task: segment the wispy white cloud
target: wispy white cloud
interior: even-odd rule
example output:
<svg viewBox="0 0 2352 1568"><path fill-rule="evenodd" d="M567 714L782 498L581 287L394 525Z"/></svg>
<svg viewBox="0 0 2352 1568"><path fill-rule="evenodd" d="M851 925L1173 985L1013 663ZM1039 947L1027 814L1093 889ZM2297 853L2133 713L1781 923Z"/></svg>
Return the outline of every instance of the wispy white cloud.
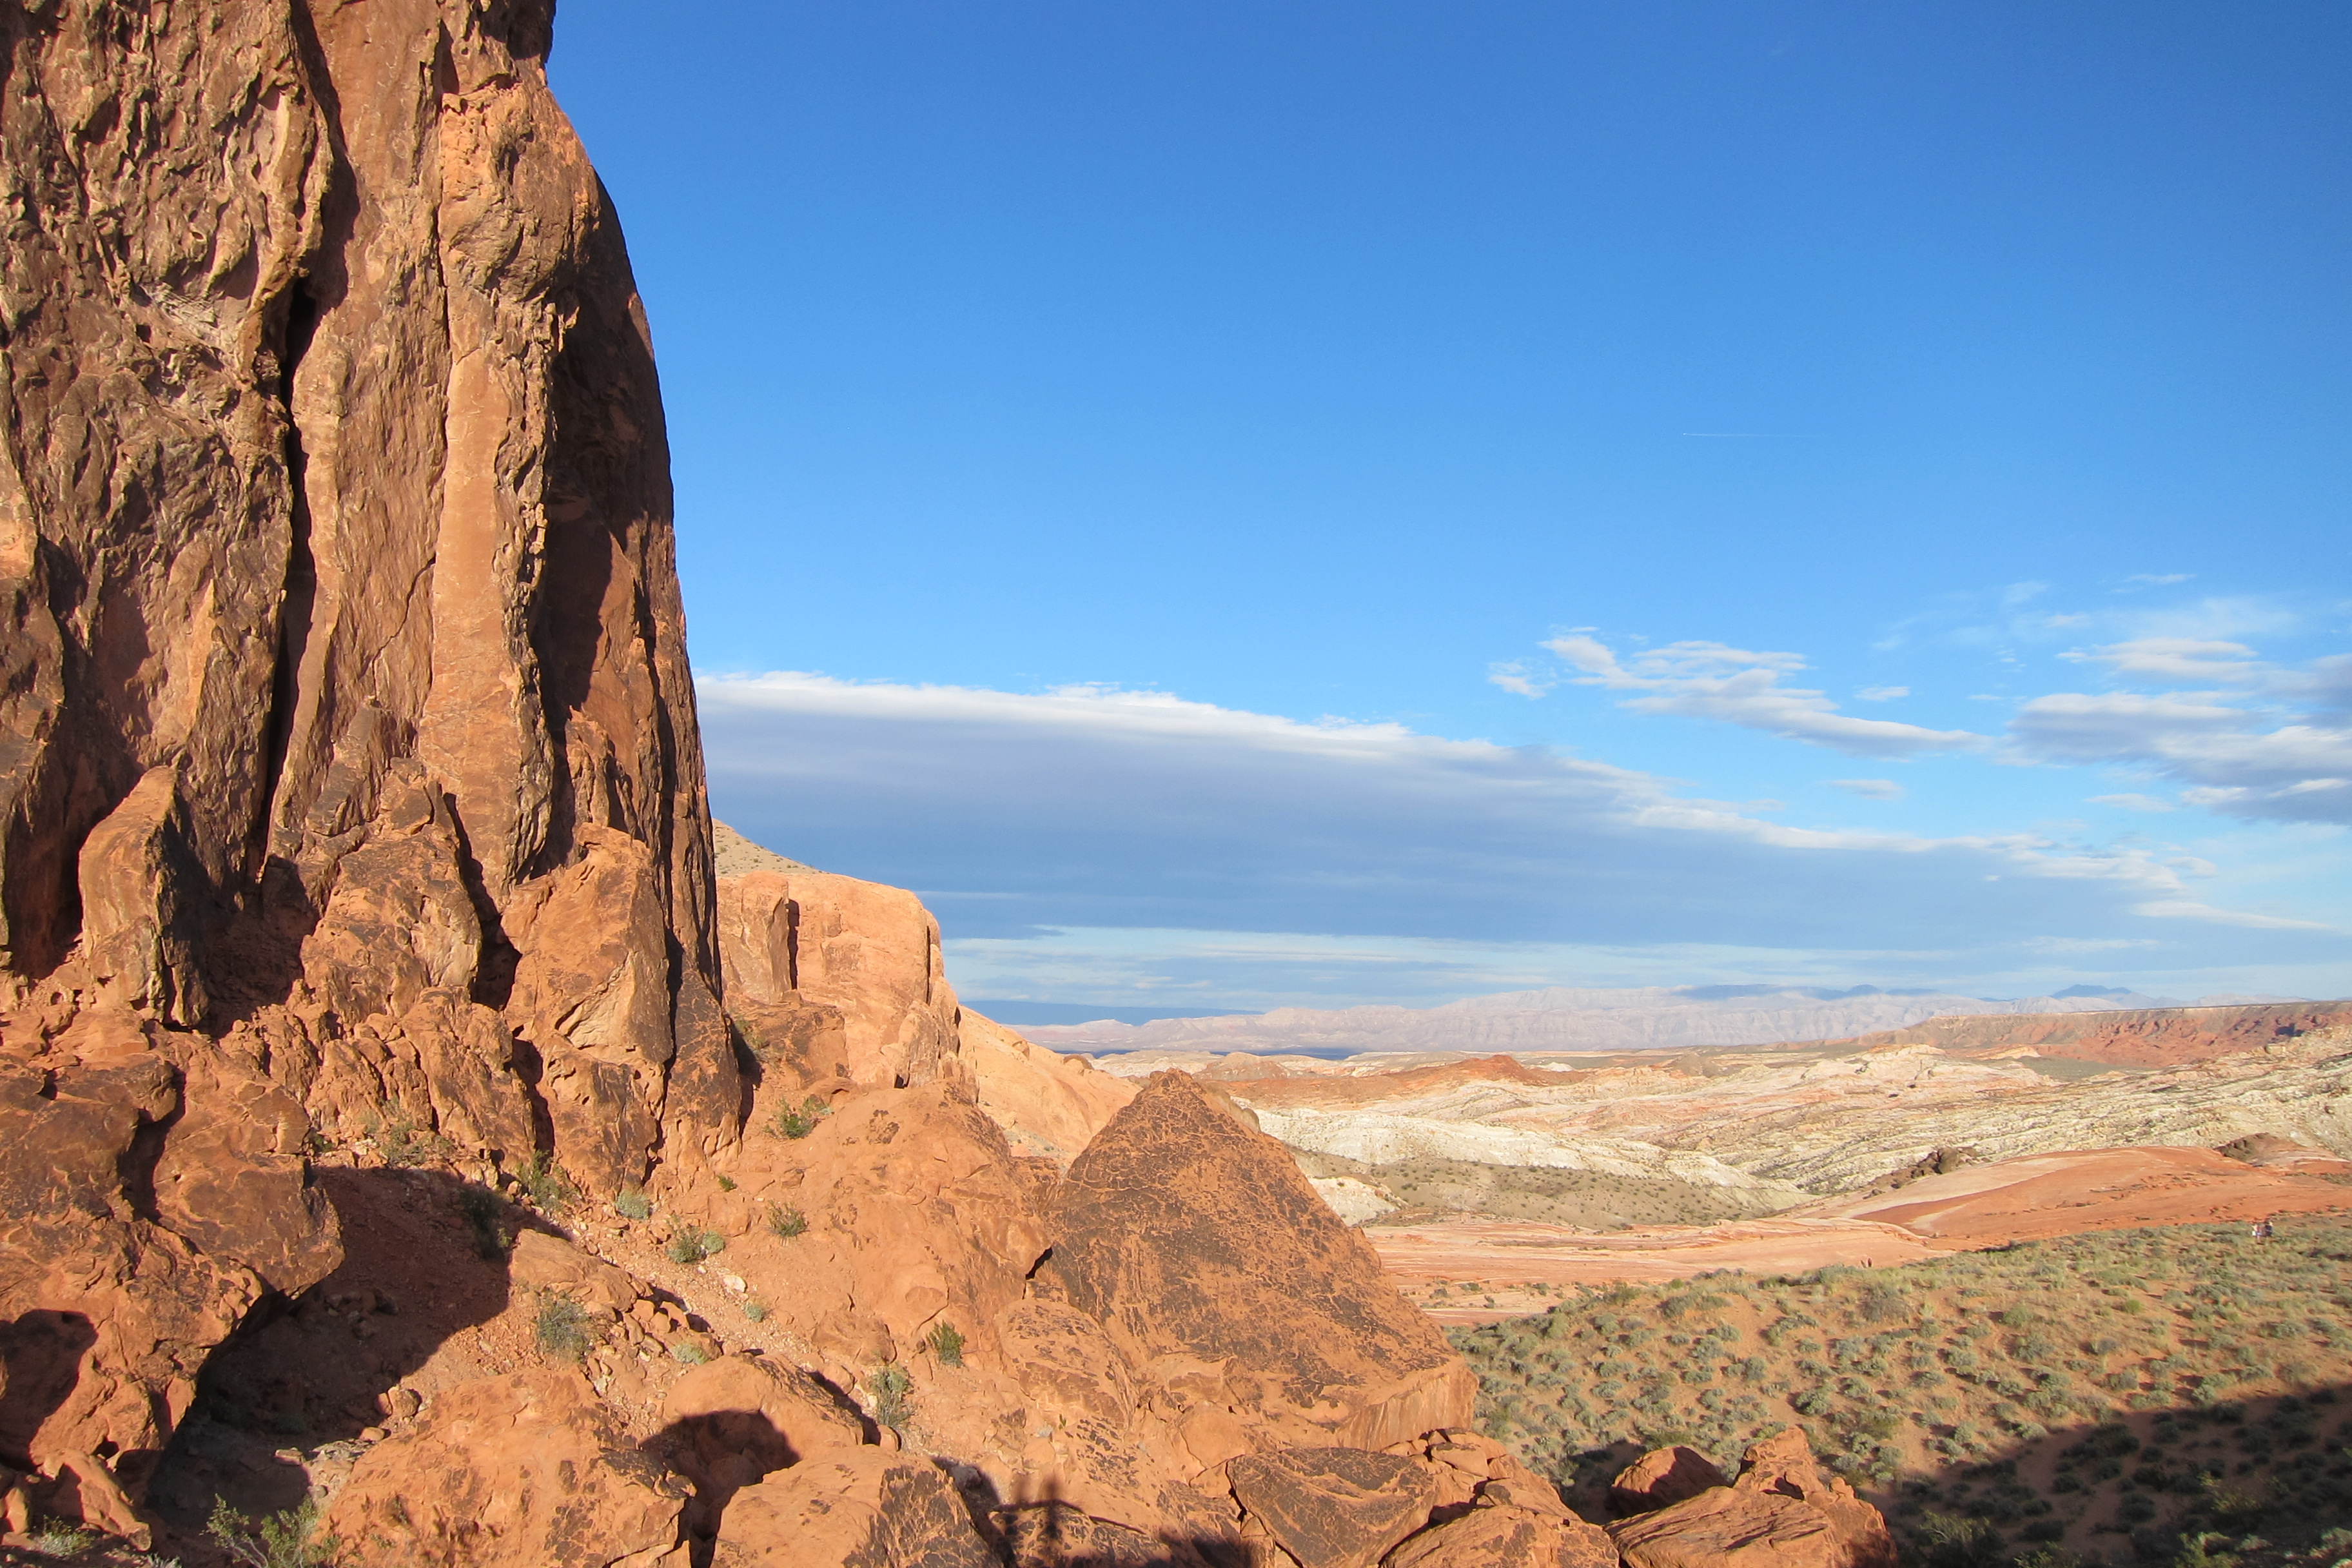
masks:
<svg viewBox="0 0 2352 1568"><path fill-rule="evenodd" d="M2154 814L2168 813L2177 809L2176 804L2153 795L2141 793L2118 793L2090 797L2091 803L2137 812Z"/></svg>
<svg viewBox="0 0 2352 1568"><path fill-rule="evenodd" d="M2347 690L2352 690L2352 656L2330 656L2296 669L2267 663L2244 643L2223 639L2149 637L2100 647L2072 656L2139 686L2196 681L2198 689L2053 693L2024 703L2011 721L2009 732L2018 755L2031 761L2134 767L2188 784L2179 801L2227 816L2261 820L2352 824L2352 725L2344 723Z"/></svg>
<svg viewBox="0 0 2352 1568"><path fill-rule="evenodd" d="M1497 662L1490 666L1487 679L1490 683L1507 691L1531 699L1540 698L1549 692L1557 682L1553 679L1531 674L1523 661Z"/></svg>
<svg viewBox="0 0 2352 1568"><path fill-rule="evenodd" d="M1591 634L1577 632L1559 635L1541 645L1579 673L1567 678L1570 683L1637 693L1620 705L1633 711L1708 719L1822 745L1851 755L1896 757L1983 747L1989 739L1970 731L1947 731L1844 714L1822 691L1780 685L1782 678L1806 668L1803 657L1790 652L1749 651L1710 641L1683 641L1623 658Z"/></svg>
<svg viewBox="0 0 2352 1568"><path fill-rule="evenodd" d="M1892 800L1903 798L1906 793L1902 785L1891 780L1859 778L1855 779L1838 779L1827 781L1832 786L1871 799Z"/></svg>
<svg viewBox="0 0 2352 1568"><path fill-rule="evenodd" d="M2157 587L2169 586L2191 580L2193 574L2136 574L2126 576L2120 586L2114 591L2119 593L2127 593Z"/></svg>
<svg viewBox="0 0 2352 1568"><path fill-rule="evenodd" d="M1912 693L1909 687L1899 685L1880 685L1863 689L1855 694L1859 700L1870 701L1886 701L1906 697Z"/></svg>
<svg viewBox="0 0 2352 1568"><path fill-rule="evenodd" d="M2150 637L2132 639L2095 648L2063 652L2059 657L2071 662L2101 664L2114 676L2141 684L2195 682L2244 683L2260 679L2266 669L2248 645L2227 640Z"/></svg>

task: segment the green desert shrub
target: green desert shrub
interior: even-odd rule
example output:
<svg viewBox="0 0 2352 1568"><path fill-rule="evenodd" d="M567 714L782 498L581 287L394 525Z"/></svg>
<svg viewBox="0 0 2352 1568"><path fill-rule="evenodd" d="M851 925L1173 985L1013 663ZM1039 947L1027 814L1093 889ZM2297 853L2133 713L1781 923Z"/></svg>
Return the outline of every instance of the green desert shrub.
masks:
<svg viewBox="0 0 2352 1568"><path fill-rule="evenodd" d="M541 1304L534 1321L534 1338L541 1350L564 1361L576 1362L584 1354L589 1343L586 1311L581 1304L565 1297L550 1295Z"/></svg>

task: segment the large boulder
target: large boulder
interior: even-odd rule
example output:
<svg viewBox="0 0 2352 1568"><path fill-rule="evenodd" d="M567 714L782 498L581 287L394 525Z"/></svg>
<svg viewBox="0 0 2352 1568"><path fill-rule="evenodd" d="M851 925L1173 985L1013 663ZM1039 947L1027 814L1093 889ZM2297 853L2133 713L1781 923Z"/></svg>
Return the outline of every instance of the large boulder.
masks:
<svg viewBox="0 0 2352 1568"><path fill-rule="evenodd" d="M813 1378L796 1367L762 1357L730 1354L695 1367L669 1387L660 1405L661 1435L672 1463L694 1483L696 1498L688 1523L698 1534L710 1535L735 1493L769 1475L815 1455L860 1446L865 1440L863 1424Z"/></svg>
<svg viewBox="0 0 2352 1568"><path fill-rule="evenodd" d="M421 1419L363 1454L328 1511L327 1528L345 1542L343 1562L354 1568L540 1568L558 1563L584 1568L687 1568L689 1549L681 1542L685 1489L635 1444L575 1372L548 1371L488 1378L464 1385L435 1400Z"/></svg>
<svg viewBox="0 0 2352 1568"><path fill-rule="evenodd" d="M1654 1510L1679 1502L1707 1489L1728 1484L1728 1479L1712 1461L1690 1447L1678 1446L1649 1452L1619 1472L1611 1484L1608 1496L1612 1511L1621 1518Z"/></svg>
<svg viewBox="0 0 2352 1568"><path fill-rule="evenodd" d="M1609 1532L1627 1568L1842 1568L1847 1560L1827 1516L1799 1500L1719 1487L1610 1527Z"/></svg>
<svg viewBox="0 0 2352 1568"><path fill-rule="evenodd" d="M1283 1450L1235 1458L1226 1468L1234 1500L1303 1568L1373 1568L1391 1547L1427 1522L1436 1489L1426 1466L1403 1458L1352 1448L1325 1447Z"/></svg>
<svg viewBox="0 0 2352 1568"><path fill-rule="evenodd" d="M1051 1270L1073 1306L1097 1320L1136 1367L1150 1367L1170 1407L1253 1431L1248 1448L1328 1444L1377 1449L1433 1428L1468 1425L1475 1382L1433 1325L1390 1286L1370 1245L1329 1212L1281 1144L1244 1125L1231 1105L1181 1073L1156 1073L1073 1163L1053 1197Z"/></svg>
<svg viewBox="0 0 2352 1568"><path fill-rule="evenodd" d="M1896 1552L1880 1510L1857 1496L1850 1482L1824 1472L1812 1454L1802 1428L1792 1426L1748 1447L1735 1488L1746 1493L1798 1498L1827 1517L1843 1550L1845 1568L1894 1568Z"/></svg>
<svg viewBox="0 0 2352 1568"><path fill-rule="evenodd" d="M1628 1568L1894 1568L1896 1554L1879 1510L1855 1495L1849 1483L1821 1471L1801 1429L1791 1427L1748 1447L1738 1480L1710 1487L1612 1526L1609 1531ZM1675 1469L1671 1461L1654 1468L1662 1478Z"/></svg>
<svg viewBox="0 0 2352 1568"><path fill-rule="evenodd" d="M824 1455L772 1475L734 1495L719 1528L711 1568L1001 1568L1001 1561L980 1534L952 1482L936 1465L919 1456L866 1447Z"/></svg>
<svg viewBox="0 0 2352 1568"><path fill-rule="evenodd" d="M1417 1534L1396 1548L1384 1562L1384 1568L1618 1568L1620 1557L1606 1531L1574 1517L1498 1504L1478 1507Z"/></svg>

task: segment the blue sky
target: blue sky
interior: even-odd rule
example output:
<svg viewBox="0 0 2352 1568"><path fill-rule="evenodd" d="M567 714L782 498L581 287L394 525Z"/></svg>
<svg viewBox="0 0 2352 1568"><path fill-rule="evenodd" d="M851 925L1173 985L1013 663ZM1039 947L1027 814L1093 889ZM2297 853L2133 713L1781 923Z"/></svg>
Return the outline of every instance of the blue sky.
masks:
<svg viewBox="0 0 2352 1568"><path fill-rule="evenodd" d="M1877 982L2017 994L2091 980L2168 994L2352 992L2352 14L2337 4L1601 5L690 5L667 10L564 0L552 75L624 216L665 377L691 634L719 814L789 854L925 892L967 995L1195 1009L1448 997L1544 983Z"/></svg>

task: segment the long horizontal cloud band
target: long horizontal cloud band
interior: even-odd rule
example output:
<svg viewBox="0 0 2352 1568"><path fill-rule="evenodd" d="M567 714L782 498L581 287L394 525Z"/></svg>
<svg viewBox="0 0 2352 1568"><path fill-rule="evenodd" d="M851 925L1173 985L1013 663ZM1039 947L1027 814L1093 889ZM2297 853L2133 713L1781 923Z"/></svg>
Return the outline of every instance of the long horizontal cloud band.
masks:
<svg viewBox="0 0 2352 1568"><path fill-rule="evenodd" d="M1407 935L1486 942L1728 944L1947 951L2012 942L2039 935L2248 944L2276 959L2284 949L2345 952L2343 935L2283 921L2242 922L2200 906L2171 869L2141 853L2074 852L2036 837L1939 840L1795 830L1674 795L1662 780L1551 752L1427 737L1394 725L1307 724L1151 694L1079 689L1034 695L777 675L703 679L698 685L715 798L721 814L769 844L815 863L924 889L953 935L971 937L1074 926Z"/></svg>

